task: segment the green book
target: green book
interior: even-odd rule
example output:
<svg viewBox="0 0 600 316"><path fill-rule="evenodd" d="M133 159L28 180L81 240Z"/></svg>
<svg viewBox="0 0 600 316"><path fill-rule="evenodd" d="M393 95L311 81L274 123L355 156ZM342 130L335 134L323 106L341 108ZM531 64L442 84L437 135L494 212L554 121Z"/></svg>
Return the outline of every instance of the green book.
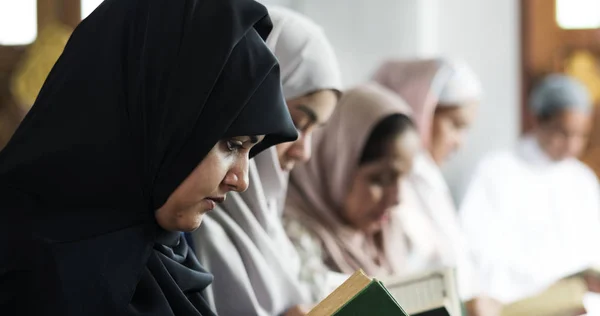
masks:
<svg viewBox="0 0 600 316"><path fill-rule="evenodd" d="M312 310L307 314L310 316L354 316L367 315L390 316L409 316L396 301L380 281L368 277L361 271L357 271L346 281Z"/></svg>
<svg viewBox="0 0 600 316"><path fill-rule="evenodd" d="M451 314L447 311L449 310L445 307L440 307L429 310L412 314L412 316L448 316Z"/></svg>

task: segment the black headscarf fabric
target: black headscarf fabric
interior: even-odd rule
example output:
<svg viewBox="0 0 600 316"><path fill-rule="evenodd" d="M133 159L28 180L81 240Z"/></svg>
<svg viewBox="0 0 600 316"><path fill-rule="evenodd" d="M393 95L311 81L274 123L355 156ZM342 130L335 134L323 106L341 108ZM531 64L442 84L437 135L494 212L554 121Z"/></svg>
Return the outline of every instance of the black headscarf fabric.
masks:
<svg viewBox="0 0 600 316"><path fill-rule="evenodd" d="M232 136L267 135L252 151L251 155L280 142L294 140L297 136L282 95L277 61L263 42L272 28L265 7L252 0L105 0L74 32L62 55L48 77L35 104L0 156L0 314L37 315L212 315L200 294L213 278L200 267L181 234L160 230L153 214L221 138Z"/></svg>

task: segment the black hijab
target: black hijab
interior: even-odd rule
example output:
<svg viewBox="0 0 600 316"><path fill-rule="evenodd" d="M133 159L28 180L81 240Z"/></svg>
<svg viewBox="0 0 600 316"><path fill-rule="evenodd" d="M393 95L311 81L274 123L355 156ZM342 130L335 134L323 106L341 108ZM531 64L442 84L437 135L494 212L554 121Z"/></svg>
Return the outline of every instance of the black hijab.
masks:
<svg viewBox="0 0 600 316"><path fill-rule="evenodd" d="M212 315L200 294L213 278L203 270L179 233L160 230L153 214L221 138L232 136L267 135L252 151L252 155L280 142L294 140L296 133L282 95L277 61L263 42L272 26L264 7L252 0L107 0L78 26L45 83L36 102L0 156L0 314L75 315Z"/></svg>

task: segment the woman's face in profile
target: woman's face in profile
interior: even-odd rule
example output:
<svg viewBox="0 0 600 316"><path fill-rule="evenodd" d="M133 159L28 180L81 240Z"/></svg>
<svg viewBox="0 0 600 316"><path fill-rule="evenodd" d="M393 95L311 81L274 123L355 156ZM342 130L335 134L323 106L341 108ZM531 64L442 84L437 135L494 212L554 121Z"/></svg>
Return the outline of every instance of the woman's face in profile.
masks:
<svg viewBox="0 0 600 316"><path fill-rule="evenodd" d="M440 165L447 161L453 153L460 149L464 142L466 132L471 125L474 119L478 105L475 101L470 103L455 105L447 105L436 109L432 125L432 131L431 142L429 148L430 153L435 162Z"/></svg>
<svg viewBox="0 0 600 316"><path fill-rule="evenodd" d="M374 161L364 164L357 169L344 204L342 216L349 225L368 234L376 233L381 230L383 224L388 221L389 214L400 202L401 182L412 168L414 158L420 147L420 139L416 131L408 130L395 138L387 144L387 149L384 156Z"/></svg>
<svg viewBox="0 0 600 316"><path fill-rule="evenodd" d="M322 90L311 94L286 101L291 116L299 135L298 139L293 142L283 143L276 145L277 154L279 159L280 165L283 171L291 171L296 163L309 161L311 154L311 137L315 129L325 124L331 116L334 110L338 100L337 94L331 90Z"/></svg>
<svg viewBox="0 0 600 316"><path fill-rule="evenodd" d="M170 231L181 231L188 232L197 229L201 223L202 217L205 213L215 208L217 204L224 201L228 192L232 191L243 192L248 188L248 166L250 149L264 138L264 136L243 136L224 139L217 143L195 169L191 173L175 190L169 197L166 203L156 211L155 216L158 223L163 229Z"/></svg>

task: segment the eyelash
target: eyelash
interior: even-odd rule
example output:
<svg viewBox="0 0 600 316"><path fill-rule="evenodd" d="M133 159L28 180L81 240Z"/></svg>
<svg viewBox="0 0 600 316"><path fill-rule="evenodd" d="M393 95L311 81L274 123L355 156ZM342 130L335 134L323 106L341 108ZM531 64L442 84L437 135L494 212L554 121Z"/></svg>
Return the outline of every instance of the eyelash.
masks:
<svg viewBox="0 0 600 316"><path fill-rule="evenodd" d="M370 181L372 184L383 185L384 185L386 181L380 176L370 177Z"/></svg>
<svg viewBox="0 0 600 316"><path fill-rule="evenodd" d="M298 120L293 120L295 127L299 132L305 132L308 128L310 125L310 121L308 118L304 117L302 119Z"/></svg>
<svg viewBox="0 0 600 316"><path fill-rule="evenodd" d="M225 143L228 150L228 151L232 152L236 152L243 148L243 143L239 141L231 140L226 140Z"/></svg>
<svg viewBox="0 0 600 316"><path fill-rule="evenodd" d="M369 179L372 184L377 185L385 186L389 185L393 183L393 181L396 181L396 177L401 177L402 175L393 176L391 175L388 175L384 176L376 176L372 177Z"/></svg>

